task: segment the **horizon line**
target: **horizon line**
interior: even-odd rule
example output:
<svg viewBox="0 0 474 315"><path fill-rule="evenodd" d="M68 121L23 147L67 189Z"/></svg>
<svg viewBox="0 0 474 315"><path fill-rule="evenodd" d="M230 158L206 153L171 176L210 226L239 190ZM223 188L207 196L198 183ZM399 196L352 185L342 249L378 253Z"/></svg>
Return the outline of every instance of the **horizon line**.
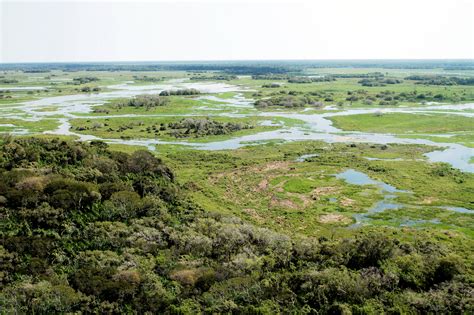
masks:
<svg viewBox="0 0 474 315"><path fill-rule="evenodd" d="M180 63L221 62L325 62L344 61L348 62L353 61L357 62L366 61L434 61L455 61L474 62L474 58L353 58L355 59L345 58L328 59L322 58L324 59L190 59L174 60L170 59L156 60L93 60L71 61L7 61L5 62L1 61L0 64L71 64L78 63L76 64L85 63Z"/></svg>

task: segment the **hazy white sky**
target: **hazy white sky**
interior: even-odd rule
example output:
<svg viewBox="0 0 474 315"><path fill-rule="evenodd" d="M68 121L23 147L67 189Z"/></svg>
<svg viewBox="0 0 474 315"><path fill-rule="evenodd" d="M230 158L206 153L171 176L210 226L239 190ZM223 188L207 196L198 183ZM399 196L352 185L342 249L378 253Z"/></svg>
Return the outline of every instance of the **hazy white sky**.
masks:
<svg viewBox="0 0 474 315"><path fill-rule="evenodd" d="M474 58L474 0L308 0L284 1L257 0L229 1L190 0L124 1L22 1L0 0L0 62L51 61L122 61L268 59L335 59Z"/></svg>

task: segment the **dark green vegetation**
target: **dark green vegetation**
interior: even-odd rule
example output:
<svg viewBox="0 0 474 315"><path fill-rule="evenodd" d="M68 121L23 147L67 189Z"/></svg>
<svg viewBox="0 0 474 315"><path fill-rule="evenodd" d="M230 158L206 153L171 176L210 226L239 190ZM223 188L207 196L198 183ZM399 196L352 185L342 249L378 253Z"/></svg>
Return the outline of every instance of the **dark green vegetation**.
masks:
<svg viewBox="0 0 474 315"><path fill-rule="evenodd" d="M139 95L130 99L118 102L113 105L119 109L125 106L128 106L138 108L144 108L147 110L159 106L166 106L170 101L166 98L161 97L162 95L156 95L150 94L151 95L144 94L146 95Z"/></svg>
<svg viewBox="0 0 474 315"><path fill-rule="evenodd" d="M184 62L152 62L106 63L13 63L0 65L0 70L16 70L41 73L53 70L58 70L75 72L80 71L194 71L222 71L235 74L249 74L253 75L266 74L274 74L285 73L289 71L300 71L306 68L372 68L395 69L433 69L456 70L474 70L474 67L471 60L313 60L287 61L283 60L273 61L261 61L216 61Z"/></svg>
<svg viewBox="0 0 474 315"><path fill-rule="evenodd" d="M12 79L0 78L0 84L11 84L18 83L19 81L15 79Z"/></svg>
<svg viewBox="0 0 474 315"><path fill-rule="evenodd" d="M289 77L287 81L289 82L287 83L303 83L322 82L329 82L337 80L335 78L331 76L315 77L305 77L295 76L293 77Z"/></svg>
<svg viewBox="0 0 474 315"><path fill-rule="evenodd" d="M183 96L192 95L196 95L200 94L200 91L196 89L190 88L192 89L185 89L171 90L167 90L160 92L160 96L182 95Z"/></svg>
<svg viewBox="0 0 474 315"><path fill-rule="evenodd" d="M197 73L193 73L191 77L190 75L190 80L195 81L228 81L237 79L239 78L235 75L225 74L217 74Z"/></svg>
<svg viewBox="0 0 474 315"><path fill-rule="evenodd" d="M388 78L384 79L378 78L374 78L376 79L363 79L358 82L359 83L363 86L373 87L374 86L385 86L388 84L397 84L402 83L402 81L397 79Z"/></svg>
<svg viewBox="0 0 474 315"><path fill-rule="evenodd" d="M139 76L135 75L137 76L133 76L133 78L135 81L150 82L160 82L164 80L164 78L162 77L152 77L147 75Z"/></svg>
<svg viewBox="0 0 474 315"><path fill-rule="evenodd" d="M115 135L119 135L123 139L130 139L132 133L136 136L141 136L146 138L153 137L193 138L199 138L209 136L229 135L238 131L252 129L256 127L252 124L237 122L223 122L206 118L186 118L176 121L171 121L160 119L143 119L139 120L135 119L128 119L124 122L118 125L113 121L106 120L103 123L102 120L86 121L86 125L82 124L74 129L80 132L86 131L108 137L114 138Z"/></svg>
<svg viewBox="0 0 474 315"><path fill-rule="evenodd" d="M287 96L286 93L279 93L279 95L268 98L259 99L255 103L256 108L264 108L278 106L276 107L295 108L309 106L320 107L324 104L312 95L307 94L305 95L297 95L301 93L292 93L290 92ZM319 93L316 95L325 100L329 99L331 96L322 96L321 97Z"/></svg>
<svg viewBox="0 0 474 315"><path fill-rule="evenodd" d="M24 139L5 139L0 151L1 183L0 187L1 243L1 290L0 297L2 312L9 313L155 313L193 314L200 313L249 313L264 314L287 313L356 313L360 314L401 313L470 313L474 311L472 292L472 241L460 235L431 234L423 230L410 229L405 231L377 227L358 230L347 230L347 237L318 235L314 237L289 236L246 223L237 218L197 206L189 194L200 187L182 183L165 164L147 151L137 151L130 155L111 151L102 142L76 143L54 140ZM200 164L216 163L218 159L228 164L239 163L237 158L220 154L205 153L205 159ZM194 155L176 155L175 163L199 161L197 151ZM268 155L259 159L272 159L282 154L271 147ZM292 191L301 191L293 183Z"/></svg>
<svg viewBox="0 0 474 315"><path fill-rule="evenodd" d="M387 89L379 90L378 91L362 89L347 90L341 93L335 93L333 89L308 92L294 89L290 90L281 90L274 92L270 95L262 93L256 93L253 95L259 99L254 104L258 107L280 106L287 107L303 107L307 105L320 104L317 102L323 102L326 104L335 103L339 105L358 103L365 106L376 105L396 105L410 103L443 102L449 101L453 102L466 101L474 96L469 96L464 92L460 94L454 93L449 95L442 91L435 92L431 91L422 92L414 90L403 92L399 92ZM383 87L385 84L380 85L377 83L369 87ZM277 88L279 87L264 85L264 88ZM373 81L376 82L385 82L383 81Z"/></svg>
<svg viewBox="0 0 474 315"><path fill-rule="evenodd" d="M100 80L99 78L95 77L87 76L89 77L83 77L73 78L72 84L79 85L94 82L96 82Z"/></svg>
<svg viewBox="0 0 474 315"><path fill-rule="evenodd" d="M259 126L260 120L252 118L234 118L197 116L190 118L182 118L170 116L156 117L150 117L110 118L86 119L78 119L72 120L73 130L86 134L92 134L102 138L111 139L157 138L167 140L174 140L178 138L190 139L194 139L199 142L226 139L235 136L243 135L259 131L274 130L278 126Z"/></svg>
<svg viewBox="0 0 474 315"><path fill-rule="evenodd" d="M202 119L186 118L174 123L162 124L164 125L160 126L160 130L166 130L171 129L168 133L173 136L177 138L196 137L202 137L210 135L224 135L232 133L238 131L246 129L251 129L255 127L253 125L230 122L221 122L209 119Z"/></svg>
<svg viewBox="0 0 474 315"><path fill-rule="evenodd" d="M455 85L474 85L474 78L470 77L451 77L431 75L414 75L404 78L410 80L416 81L416 84L435 85L444 85L448 86Z"/></svg>

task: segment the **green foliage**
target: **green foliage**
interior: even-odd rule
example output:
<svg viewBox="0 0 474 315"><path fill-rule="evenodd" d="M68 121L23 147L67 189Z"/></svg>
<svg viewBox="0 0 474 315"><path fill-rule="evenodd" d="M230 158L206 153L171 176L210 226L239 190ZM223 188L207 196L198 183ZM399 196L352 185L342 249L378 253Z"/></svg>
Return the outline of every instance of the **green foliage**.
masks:
<svg viewBox="0 0 474 315"><path fill-rule="evenodd" d="M185 96L192 95L196 95L200 94L200 91L196 89L192 88L190 88L188 89L169 90L165 90L159 93L161 94L158 95L163 96L181 95Z"/></svg>
<svg viewBox="0 0 474 315"><path fill-rule="evenodd" d="M203 210L190 200L186 191L175 182L174 174L163 162L148 151L137 151L131 155L109 151L104 143L96 142L90 144L33 139L11 139L1 146L0 215L2 219L0 245L0 297L2 311L6 313L177 313L249 313L264 314L287 313L449 313L472 312L472 266L460 254L435 242L399 240L389 228L370 235L354 231L349 238L325 239L294 238L246 223L237 218ZM304 190L309 183L292 183L290 187Z"/></svg>
<svg viewBox="0 0 474 315"><path fill-rule="evenodd" d="M164 106L168 104L169 104L169 100L165 98L160 97L161 93L160 95L147 94L143 94L145 95L139 95L125 101L116 103L115 105L118 109L119 108L126 106L134 107L139 108L143 107L147 110L159 106Z"/></svg>
<svg viewBox="0 0 474 315"><path fill-rule="evenodd" d="M201 137L209 135L223 135L246 129L251 129L255 126L248 124L237 123L231 122L219 122L214 120L208 119L200 119L186 118L174 123L168 123L167 125L163 125L160 129L170 129L169 134L177 138L181 138L193 136L196 137Z"/></svg>

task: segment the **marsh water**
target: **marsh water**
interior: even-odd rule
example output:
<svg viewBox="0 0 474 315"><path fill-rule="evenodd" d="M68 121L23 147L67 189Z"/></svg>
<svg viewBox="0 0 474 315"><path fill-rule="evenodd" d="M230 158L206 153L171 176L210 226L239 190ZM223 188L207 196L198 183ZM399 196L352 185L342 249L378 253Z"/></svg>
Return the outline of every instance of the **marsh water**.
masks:
<svg viewBox="0 0 474 315"><path fill-rule="evenodd" d="M245 97L241 92L249 90L242 87L223 83L213 83L191 82L181 79L175 79L162 84L139 86L130 81L123 84L109 86L108 91L91 94L82 94L48 97L22 103L3 106L0 110L0 117L33 121L40 121L44 119L54 119L60 122L58 129L46 131L45 133L63 135L75 135L81 140L101 140L111 143L145 146L151 150L156 150L155 146L161 144L173 144L193 147L197 149L210 150L235 149L246 145L259 143L275 140L294 141L299 140L320 140L332 143L339 142L362 142L384 144L394 143L403 144L418 144L441 147L442 149L425 154L429 161L436 162L445 162L465 172L474 172L474 164L469 162L474 155L474 149L459 144L434 142L415 135L411 138L401 138L392 134L349 131L343 131L333 126L330 117L341 115L351 115L380 112L380 108L368 109L359 109L329 108L323 112L308 110L296 113L280 112L259 112L252 106L252 100ZM206 102L217 104L233 110L220 112L213 106L214 112L207 110L205 115L212 116L240 117L257 116L264 118L292 118L304 122L300 127L287 127L283 126L277 130L236 137L226 140L196 143L188 141L163 141L159 139L107 139L99 138L93 135L81 134L73 132L69 120L75 118L85 118L89 119L114 117L167 116L171 115L137 115L129 114L105 116L88 115L93 111L93 107L104 104L113 99L135 96L141 94L155 94L165 90L181 88L194 88L208 94L194 98L203 102L200 110L206 109ZM455 105L437 104L420 107L408 107L384 108L382 112L389 113L393 112L414 113L426 112L439 113L446 113L474 118L474 113L466 111L474 109L474 104L463 104ZM234 98L220 98L214 93L235 92ZM17 132L28 133L24 129L13 129L13 133ZM203 115L202 112L194 114L172 115L181 116ZM449 137L451 135L437 135Z"/></svg>
<svg viewBox="0 0 474 315"><path fill-rule="evenodd" d="M357 227L371 220L371 215L389 210L401 209L405 207L418 208L421 206L404 204L396 201L395 200L398 194L411 194L411 191L397 189L397 188L389 184L371 178L365 173L353 169L349 169L335 175L336 178L343 180L349 184L361 186L368 185L375 185L383 195L383 199L377 202L364 213L359 213L352 215L356 222L349 227ZM461 207L445 206L425 206L465 214L474 214L474 210ZM402 226L411 226L423 223L439 224L441 222L437 219L427 220L419 220L405 219L399 224Z"/></svg>

